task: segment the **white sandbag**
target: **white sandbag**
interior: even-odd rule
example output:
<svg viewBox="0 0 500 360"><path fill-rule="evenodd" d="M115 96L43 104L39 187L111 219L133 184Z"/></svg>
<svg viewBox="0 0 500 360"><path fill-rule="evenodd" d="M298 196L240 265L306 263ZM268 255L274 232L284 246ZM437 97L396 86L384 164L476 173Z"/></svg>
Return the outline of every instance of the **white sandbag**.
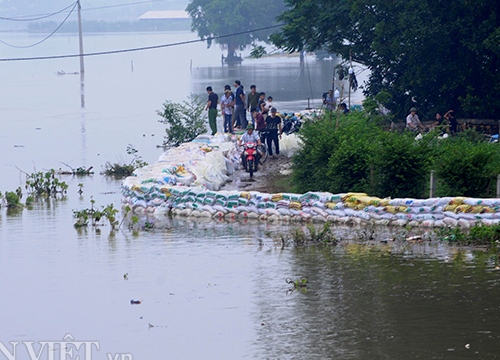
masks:
<svg viewBox="0 0 500 360"><path fill-rule="evenodd" d="M396 219L398 220L394 220L390 222L390 225L403 227L404 226L407 224L407 220L403 219Z"/></svg>
<svg viewBox="0 0 500 360"><path fill-rule="evenodd" d="M471 222L468 220L462 218L458 220L458 226L464 228L470 228L471 226Z"/></svg>
<svg viewBox="0 0 500 360"><path fill-rule="evenodd" d="M500 223L500 219L483 219L482 222L482 224L489 226L499 225Z"/></svg>
<svg viewBox="0 0 500 360"><path fill-rule="evenodd" d="M311 217L311 221L316 222L321 222L325 223L327 222L327 218L324 216L318 215L314 215Z"/></svg>
<svg viewBox="0 0 500 360"><path fill-rule="evenodd" d="M442 220L445 225L452 227L457 227L458 225L458 220L454 218L450 217L446 217Z"/></svg>
<svg viewBox="0 0 500 360"><path fill-rule="evenodd" d="M412 227L417 227L421 225L422 224L418 221L416 220L412 220L408 222L407 225L407 226Z"/></svg>
<svg viewBox="0 0 500 360"><path fill-rule="evenodd" d="M452 218L456 220L460 219L459 218L459 215L453 212L449 211L445 211L444 213L443 211L443 214L445 217Z"/></svg>
<svg viewBox="0 0 500 360"><path fill-rule="evenodd" d="M285 216L289 216L293 215L289 209L287 208L281 208L281 207L277 209L278 213L281 215Z"/></svg>
<svg viewBox="0 0 500 360"><path fill-rule="evenodd" d="M201 208L202 211L204 211L208 212L212 215L216 213L218 211L215 208L209 205L203 205Z"/></svg>
<svg viewBox="0 0 500 360"><path fill-rule="evenodd" d="M426 220L422 222L422 226L426 227L431 228L435 226L435 221L433 220Z"/></svg>
<svg viewBox="0 0 500 360"><path fill-rule="evenodd" d="M280 214L278 210L269 208L270 209L266 209L266 214L268 217L273 216L280 216Z"/></svg>
<svg viewBox="0 0 500 360"><path fill-rule="evenodd" d="M311 208L311 211L318 215L319 215L325 218L325 220L328 215L328 213L323 209L315 206Z"/></svg>
<svg viewBox="0 0 500 360"><path fill-rule="evenodd" d="M435 220L434 223L434 227L440 228L448 226L444 223L444 221L442 220Z"/></svg>
<svg viewBox="0 0 500 360"><path fill-rule="evenodd" d="M338 222L339 217L337 216L332 215L328 215L327 217L327 221L330 222L334 223Z"/></svg>

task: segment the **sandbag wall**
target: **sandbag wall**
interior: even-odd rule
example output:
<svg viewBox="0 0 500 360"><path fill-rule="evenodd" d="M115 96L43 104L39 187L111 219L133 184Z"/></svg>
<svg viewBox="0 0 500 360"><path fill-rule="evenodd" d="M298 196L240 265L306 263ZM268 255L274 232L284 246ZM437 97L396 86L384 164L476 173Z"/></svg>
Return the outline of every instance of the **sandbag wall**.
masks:
<svg viewBox="0 0 500 360"><path fill-rule="evenodd" d="M287 222L300 221L367 224L421 227L470 227L479 222L486 225L500 224L500 199L482 199L455 197L420 199L382 199L359 193L333 194L324 192L309 192L305 194L282 193L272 194L257 192L233 191L212 191L202 188L149 184L130 189L124 203L131 205L136 213L147 213L162 216L169 213L175 216L208 217L219 219L258 219L264 221L282 221Z"/></svg>
<svg viewBox="0 0 500 360"><path fill-rule="evenodd" d="M215 137L201 136L194 141L168 150L159 157L157 163L136 170L133 176L126 178L122 185L124 206L130 206L135 213L162 216L169 213L175 216L212 217L219 219L259 219L265 221L300 221L354 223L358 224L369 223L381 225L436 227L469 227L479 222L486 225L500 224L500 199L482 199L459 197L450 197L423 199L383 199L360 193L333 194L324 192L309 192L305 194L295 194L287 193L271 194L258 192L232 191L220 190L229 178L239 166L240 156L235 146L235 138L220 135ZM280 143L284 153L289 156L298 149L299 143L296 135L284 136Z"/></svg>

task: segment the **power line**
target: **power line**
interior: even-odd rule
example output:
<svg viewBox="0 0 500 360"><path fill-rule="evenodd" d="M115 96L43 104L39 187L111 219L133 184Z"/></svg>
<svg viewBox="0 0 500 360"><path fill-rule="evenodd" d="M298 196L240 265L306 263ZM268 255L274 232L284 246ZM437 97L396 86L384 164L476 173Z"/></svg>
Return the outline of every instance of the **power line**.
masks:
<svg viewBox="0 0 500 360"><path fill-rule="evenodd" d="M10 44L0 40L0 44L1 43L10 47L17 48L28 48L36 46L42 43L47 40L51 37L59 30L69 17L72 13L78 4L79 3L75 2L72 9L71 10L62 22L57 26L55 30L51 32L48 36L41 40L33 44L25 46L19 46Z"/></svg>
<svg viewBox="0 0 500 360"><path fill-rule="evenodd" d="M34 21L39 20L53 16L63 12L76 4L77 3L73 3L68 6L56 12L48 14L36 15L29 15L32 16L36 16L38 17L29 18L25 18L25 16L16 17L8 18L4 17L0 17L0 20L15 21ZM70 13L73 11L72 9Z"/></svg>
<svg viewBox="0 0 500 360"><path fill-rule="evenodd" d="M250 30L229 34L219 36L215 36L198 39L159 45L135 48L124 49L120 50L98 52L82 54L59 55L49 56L34 57L22 58L0 58L0 61L6 62L7 61L20 61L43 60L53 59L70 58L84 56L84 57L114 54L132 52L156 49L183 45L210 40L210 41L255 32L276 28L283 26L285 24L281 23L276 25Z"/></svg>
<svg viewBox="0 0 500 360"><path fill-rule="evenodd" d="M119 7L134 5L142 4L146 3L163 2L167 0L148 0L150 1L133 2L135 3L123 4L111 5L98 7L88 8L86 9L82 8L82 11L94 10Z"/></svg>

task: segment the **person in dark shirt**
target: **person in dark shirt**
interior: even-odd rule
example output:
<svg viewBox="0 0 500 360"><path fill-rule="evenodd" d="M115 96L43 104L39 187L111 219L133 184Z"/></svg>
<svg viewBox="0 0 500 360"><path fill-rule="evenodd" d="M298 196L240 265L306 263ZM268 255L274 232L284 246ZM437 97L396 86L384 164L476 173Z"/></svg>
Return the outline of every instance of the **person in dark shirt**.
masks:
<svg viewBox="0 0 500 360"><path fill-rule="evenodd" d="M212 87L209 85L206 89L208 96L207 104L205 110L208 110L209 124L212 131L212 136L216 134L217 132L217 126L216 122L217 114L217 107L219 100L218 96L215 92L214 94Z"/></svg>
<svg viewBox="0 0 500 360"><path fill-rule="evenodd" d="M264 115L264 119L267 115L267 111L264 112L264 107L266 103L265 96L266 95L265 92L260 92L259 95L258 105L257 107L258 111Z"/></svg>
<svg viewBox="0 0 500 360"><path fill-rule="evenodd" d="M262 114L255 108L251 109L252 118L254 125L255 128L260 137L262 143L266 142L265 141L265 135L266 123L264 118Z"/></svg>
<svg viewBox="0 0 500 360"><path fill-rule="evenodd" d="M269 156L274 157L272 147L272 145L274 142L276 155L278 156L280 152L279 147L279 139L281 139L282 129L282 121L281 117L277 115L277 110L273 106L270 110L270 115L265 119L266 125L266 129L267 133L266 137Z"/></svg>
<svg viewBox="0 0 500 360"><path fill-rule="evenodd" d="M259 93L257 93L256 89L256 85L251 85L250 88L250 93L247 94L247 108L248 112L251 112L251 110L258 107L259 97Z"/></svg>
<svg viewBox="0 0 500 360"><path fill-rule="evenodd" d="M455 135L458 130L458 122L456 118L454 116L454 110L449 110L444 116L444 118L448 121L450 134L453 136L454 135Z"/></svg>
<svg viewBox="0 0 500 360"><path fill-rule="evenodd" d="M245 107L245 94L240 80L235 80L236 93L235 96L235 107L233 115L235 123L235 128L241 128L245 129L247 124L246 114Z"/></svg>

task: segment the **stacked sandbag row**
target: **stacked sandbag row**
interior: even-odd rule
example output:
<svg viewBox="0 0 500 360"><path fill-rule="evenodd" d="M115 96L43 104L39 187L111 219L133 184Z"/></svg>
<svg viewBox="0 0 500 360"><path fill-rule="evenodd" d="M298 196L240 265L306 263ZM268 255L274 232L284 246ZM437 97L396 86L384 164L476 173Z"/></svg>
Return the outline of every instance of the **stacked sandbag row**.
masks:
<svg viewBox="0 0 500 360"><path fill-rule="evenodd" d="M132 176L124 180L123 187L125 196L134 196L134 189L143 187L142 193L149 193L150 186L146 184L163 185L178 185L196 187L203 187L210 190L219 190L229 178L240 166L240 154L235 145L238 137L220 134L215 136L203 135L199 136L192 142L184 143L177 147L169 149L162 154L156 163L135 170ZM291 156L300 146L298 137L294 134L289 136L284 136L280 141L281 152L286 156Z"/></svg>
<svg viewBox="0 0 500 360"><path fill-rule="evenodd" d="M282 193L272 194L257 192L233 191L212 191L202 188L192 188L177 186L145 186L132 189L136 192L123 200L137 212L160 214L170 213L175 216L208 217L219 219L258 219L266 221L303 221L386 225L420 227L469 227L479 222L488 225L500 223L500 199L480 199L456 197L423 199L382 199L361 193L332 194L325 192L309 192L305 194Z"/></svg>
<svg viewBox="0 0 500 360"><path fill-rule="evenodd" d="M228 176L233 174L239 162L239 156L233 142L223 136L204 139L202 135L193 142L184 143L177 147L169 149L161 154L157 162L135 170L133 176L126 178L123 183L124 195L129 196L134 196L134 189L142 188L141 193L137 194L140 198L142 193L148 194L152 191L149 185L160 185L202 186L208 189L217 190L226 183Z"/></svg>

